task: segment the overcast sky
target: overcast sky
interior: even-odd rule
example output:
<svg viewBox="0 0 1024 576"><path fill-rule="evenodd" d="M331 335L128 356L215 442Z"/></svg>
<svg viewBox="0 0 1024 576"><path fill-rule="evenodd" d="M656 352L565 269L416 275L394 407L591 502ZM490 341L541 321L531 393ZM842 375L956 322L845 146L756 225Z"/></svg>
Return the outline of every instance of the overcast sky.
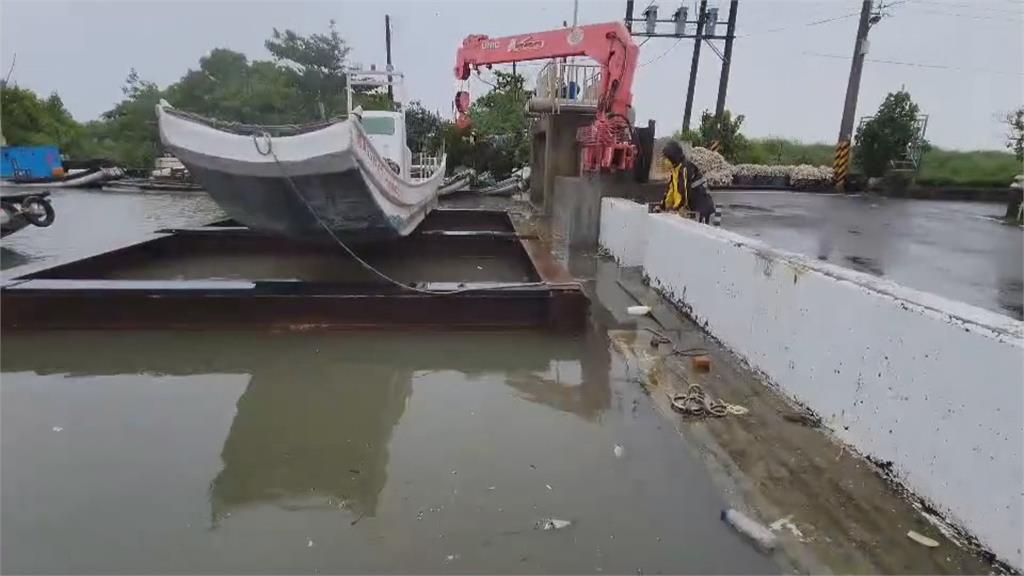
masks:
<svg viewBox="0 0 1024 576"><path fill-rule="evenodd" d="M77 120L94 119L121 99L120 88L131 67L162 87L177 80L214 46L241 51L253 59L269 59L263 43L275 27L303 33L324 32L331 17L352 48L350 60L366 64L384 61L384 13L392 14L394 62L407 75L406 92L449 117L454 85L452 70L456 47L467 34L507 35L556 28L572 18L572 0L355 1L313 2L86 1L0 0L0 64L5 75L17 53L11 81L45 95L57 91ZM1006 130L999 118L1024 100L1024 0L890 0L889 15L872 29L869 58L864 73L857 116L873 113L887 92L905 87L929 116L928 139L938 146L961 149L1002 149ZM727 108L746 116L745 131L750 136L783 136L808 141L833 142L837 136L860 0L741 0ZM681 125L693 41L654 38L641 47L641 65L634 88L637 122L656 119L659 134L671 133ZM702 52L693 115L714 107L721 61L705 46ZM598 23L623 18L625 0L580 0L580 23ZM664 14L671 14L679 2L655 0ZM487 87L475 81L470 91L479 96ZM724 17L729 1L719 0ZM648 0L636 0L638 13Z"/></svg>

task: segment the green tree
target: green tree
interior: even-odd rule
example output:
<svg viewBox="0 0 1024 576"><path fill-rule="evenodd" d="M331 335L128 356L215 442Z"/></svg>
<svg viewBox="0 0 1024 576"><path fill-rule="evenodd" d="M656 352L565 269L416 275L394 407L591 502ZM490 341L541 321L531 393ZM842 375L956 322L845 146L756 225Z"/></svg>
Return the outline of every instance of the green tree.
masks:
<svg viewBox="0 0 1024 576"><path fill-rule="evenodd" d="M1019 163L1024 161L1024 105L1007 114L1004 120L1009 129L1006 145L1015 155Z"/></svg>
<svg viewBox="0 0 1024 576"><path fill-rule="evenodd" d="M700 124L696 130L680 131L672 137L678 140L689 142L695 146L710 147L713 141L719 141L719 153L729 160L736 161L748 152L749 142L741 132L741 126L745 119L744 115L733 116L731 111L725 110L720 119L706 109L702 114Z"/></svg>
<svg viewBox="0 0 1024 576"><path fill-rule="evenodd" d="M412 101L405 109L405 116L408 145L412 151L431 153L436 152L441 148L443 140L444 122L439 114L428 110L418 101Z"/></svg>
<svg viewBox="0 0 1024 576"><path fill-rule="evenodd" d="M853 153L855 165L868 177L877 177L885 174L893 161L903 157L909 144L917 137L916 120L920 112L918 105L912 101L910 94L904 89L887 95L875 116L861 124L857 129Z"/></svg>
<svg viewBox="0 0 1024 576"><path fill-rule="evenodd" d="M291 30L280 31L275 28L271 38L265 42L265 47L291 74L312 108L317 111L319 117L326 118L345 112L345 60L350 49L337 31L334 19L329 22L329 32L325 34L313 34L309 36L302 36Z"/></svg>
<svg viewBox="0 0 1024 576"><path fill-rule="evenodd" d="M491 90L471 105L469 114L472 122L472 130L475 141L475 153L480 156L478 163L499 177L507 175L517 168L528 163L530 154L529 123L525 107L530 94L526 87L523 75L495 71L496 81Z"/></svg>
<svg viewBox="0 0 1024 576"><path fill-rule="evenodd" d="M82 129L66 109L60 97L55 93L43 100L30 90L4 84L0 84L0 108L3 114L3 133L7 144L32 146L51 145L59 147L61 151L70 155L78 155L82 150Z"/></svg>
<svg viewBox="0 0 1024 576"><path fill-rule="evenodd" d="M161 152L155 114L155 107L163 95L156 84L142 79L133 67L130 72L122 89L125 98L111 110L104 113L99 121L91 122L85 125L85 146L89 151L91 156L99 156L109 158L130 169L143 170L151 170L154 158Z"/></svg>

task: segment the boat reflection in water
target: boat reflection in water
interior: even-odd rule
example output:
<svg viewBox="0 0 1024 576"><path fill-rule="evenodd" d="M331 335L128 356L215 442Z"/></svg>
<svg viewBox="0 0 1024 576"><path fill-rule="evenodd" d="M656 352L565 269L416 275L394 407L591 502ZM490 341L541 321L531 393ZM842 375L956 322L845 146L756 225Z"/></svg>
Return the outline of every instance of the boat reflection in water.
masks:
<svg viewBox="0 0 1024 576"><path fill-rule="evenodd" d="M469 381L485 376L497 376L527 401L544 404L591 421L610 406L608 341L604 333L592 332L579 339L537 334L441 334L313 334L189 333L158 332L146 333L18 333L4 338L3 371L60 374L66 378L123 375L160 377L209 375L212 384L215 375L248 374L250 380L237 400L236 412L220 451L222 468L209 483L210 516L213 528L237 511L271 505L285 510L330 509L350 512L352 521L376 515L381 492L388 479L389 445L395 427L404 415L416 378L453 370ZM459 398L450 398L453 411L458 409ZM421 393L434 393L423 385Z"/></svg>

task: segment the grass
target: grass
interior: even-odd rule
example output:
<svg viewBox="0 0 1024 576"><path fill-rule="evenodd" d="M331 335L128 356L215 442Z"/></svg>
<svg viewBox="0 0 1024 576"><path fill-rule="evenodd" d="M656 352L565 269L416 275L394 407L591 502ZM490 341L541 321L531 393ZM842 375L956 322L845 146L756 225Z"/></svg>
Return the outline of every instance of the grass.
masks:
<svg viewBox="0 0 1024 576"><path fill-rule="evenodd" d="M1016 175L1024 172L1022 165L1012 153L999 151L958 151L932 148L924 153L921 168L917 180L917 185L930 187L951 186L976 187L1007 187ZM734 163L748 163L777 165L804 164L832 166L834 157L834 145L819 143L807 144L792 140L778 138L750 139L749 147L740 154Z"/></svg>
<svg viewBox="0 0 1024 576"><path fill-rule="evenodd" d="M925 152L917 182L920 186L928 186L1008 187L1016 175L1022 173L1022 164L1009 152L989 151L953 151L934 148Z"/></svg>
<svg viewBox="0 0 1024 576"><path fill-rule="evenodd" d="M834 145L821 143L806 144L793 140L778 138L766 138L764 139L750 139L748 148L739 154L736 163L743 163L777 165L787 165L808 164L816 166L822 165L831 166L833 162L835 149Z"/></svg>

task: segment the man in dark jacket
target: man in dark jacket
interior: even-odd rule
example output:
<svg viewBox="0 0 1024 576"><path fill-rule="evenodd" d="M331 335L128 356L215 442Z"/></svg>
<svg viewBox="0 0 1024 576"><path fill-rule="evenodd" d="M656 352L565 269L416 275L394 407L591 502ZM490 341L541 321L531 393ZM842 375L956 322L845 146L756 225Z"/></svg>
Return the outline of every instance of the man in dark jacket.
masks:
<svg viewBox="0 0 1024 576"><path fill-rule="evenodd" d="M661 154L671 165L671 169L668 189L660 208L664 210L692 211L696 213L700 223L709 223L711 215L715 212L715 205L710 195L704 176L696 165L688 158L681 145L674 140L670 140L665 146Z"/></svg>

